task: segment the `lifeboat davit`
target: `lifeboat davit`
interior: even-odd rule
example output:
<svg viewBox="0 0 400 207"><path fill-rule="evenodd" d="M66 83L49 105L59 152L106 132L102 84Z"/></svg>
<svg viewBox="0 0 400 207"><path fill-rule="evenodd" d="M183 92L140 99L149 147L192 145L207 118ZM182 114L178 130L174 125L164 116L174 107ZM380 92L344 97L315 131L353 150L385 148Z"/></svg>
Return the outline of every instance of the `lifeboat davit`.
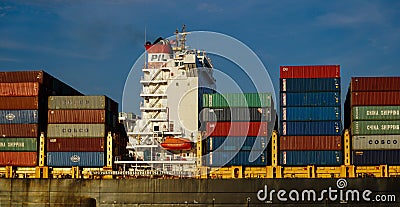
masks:
<svg viewBox="0 0 400 207"><path fill-rule="evenodd" d="M169 136L165 138L164 142L161 143L161 145L164 149L169 150L191 150L193 146L193 141L192 143L189 139L181 138L177 138Z"/></svg>

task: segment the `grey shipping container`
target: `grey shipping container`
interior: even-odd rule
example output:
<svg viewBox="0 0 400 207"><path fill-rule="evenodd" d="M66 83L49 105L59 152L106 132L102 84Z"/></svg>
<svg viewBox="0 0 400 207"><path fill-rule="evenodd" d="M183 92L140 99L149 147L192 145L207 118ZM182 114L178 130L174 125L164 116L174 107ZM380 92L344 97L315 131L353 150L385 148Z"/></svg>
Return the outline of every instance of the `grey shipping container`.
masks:
<svg viewBox="0 0 400 207"><path fill-rule="evenodd" d="M208 108L204 108L201 112L203 119L203 121L250 121L257 122L262 121L267 122L271 121L271 108L218 108L212 109Z"/></svg>
<svg viewBox="0 0 400 207"><path fill-rule="evenodd" d="M36 110L0 110L0 124L34 124L38 123L38 111Z"/></svg>
<svg viewBox="0 0 400 207"><path fill-rule="evenodd" d="M109 98L105 96L49 96L49 104L48 102L49 109L104 109L117 113L118 111L118 105L116 102Z"/></svg>
<svg viewBox="0 0 400 207"><path fill-rule="evenodd" d="M400 135L363 135L359 136L353 136L352 139L352 149L355 150L387 150L400 149Z"/></svg>
<svg viewBox="0 0 400 207"><path fill-rule="evenodd" d="M102 167L105 165L105 161L104 152L48 152L47 155L47 164L48 166L59 167L69 167L73 166L92 167Z"/></svg>
<svg viewBox="0 0 400 207"><path fill-rule="evenodd" d="M95 138L101 137L105 137L106 133L106 129L105 124L48 124L47 133L47 137L52 138L63 138L63 137L67 138L71 137L88 138L92 137Z"/></svg>

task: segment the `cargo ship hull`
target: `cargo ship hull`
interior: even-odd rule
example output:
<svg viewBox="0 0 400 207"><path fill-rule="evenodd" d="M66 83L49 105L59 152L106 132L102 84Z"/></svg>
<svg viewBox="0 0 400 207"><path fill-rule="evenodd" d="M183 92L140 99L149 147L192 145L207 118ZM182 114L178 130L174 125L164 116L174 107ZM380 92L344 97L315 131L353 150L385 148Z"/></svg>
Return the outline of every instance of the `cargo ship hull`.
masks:
<svg viewBox="0 0 400 207"><path fill-rule="evenodd" d="M0 206L98 206L102 207L115 206L162 206L166 207L179 206L205 206L209 207L216 206L326 206L400 206L400 178L365 178L343 179L146 179L142 179L98 180L64 179L0 179Z"/></svg>

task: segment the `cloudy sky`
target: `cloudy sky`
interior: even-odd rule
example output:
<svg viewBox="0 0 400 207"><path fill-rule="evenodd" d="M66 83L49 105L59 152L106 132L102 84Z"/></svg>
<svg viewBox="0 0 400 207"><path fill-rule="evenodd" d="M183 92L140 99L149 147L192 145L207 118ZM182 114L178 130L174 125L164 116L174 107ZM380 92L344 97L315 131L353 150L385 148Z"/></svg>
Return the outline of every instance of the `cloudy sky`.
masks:
<svg viewBox="0 0 400 207"><path fill-rule="evenodd" d="M34 1L2 0L0 4L0 71L43 69L86 94L106 94L121 103L126 78L133 64L144 51L143 46L145 40L144 31L148 40L153 40L160 36L166 37L171 36L177 27L186 24L189 31L214 31L234 37L250 47L258 56L267 68L276 89L278 89L279 65L340 64L342 68L342 93L346 92L351 76L400 76L400 1L368 1L362 0L344 1L321 1L317 0L301 1L269 1L265 0L253 1L172 1L146 0L52 1L42 0Z"/></svg>

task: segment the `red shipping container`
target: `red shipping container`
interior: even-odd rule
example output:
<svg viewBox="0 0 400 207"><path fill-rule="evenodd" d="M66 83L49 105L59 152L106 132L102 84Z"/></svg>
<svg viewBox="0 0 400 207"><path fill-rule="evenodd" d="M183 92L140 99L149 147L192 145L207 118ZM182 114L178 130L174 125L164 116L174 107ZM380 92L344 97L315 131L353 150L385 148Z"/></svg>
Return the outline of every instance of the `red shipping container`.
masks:
<svg viewBox="0 0 400 207"><path fill-rule="evenodd" d="M47 138L47 151L50 152L104 152L105 138Z"/></svg>
<svg viewBox="0 0 400 207"><path fill-rule="evenodd" d="M38 153L36 152L0 152L0 166L17 166L28 167L37 166L37 161Z"/></svg>
<svg viewBox="0 0 400 207"><path fill-rule="evenodd" d="M353 77L352 79L351 77L350 89L352 92L361 91L400 91L400 77Z"/></svg>
<svg viewBox="0 0 400 207"><path fill-rule="evenodd" d="M280 66L280 78L339 78L340 76L340 65L317 65L313 66Z"/></svg>
<svg viewBox="0 0 400 207"><path fill-rule="evenodd" d="M104 123L106 120L106 111L104 110L49 110L48 113L48 123L94 123L92 124L99 123Z"/></svg>
<svg viewBox="0 0 400 207"><path fill-rule="evenodd" d="M342 148L342 141L341 136L281 136L279 141L280 150L341 150Z"/></svg>
<svg viewBox="0 0 400 207"><path fill-rule="evenodd" d="M351 95L351 106L387 106L400 105L400 91L396 92L352 92Z"/></svg>
<svg viewBox="0 0 400 207"><path fill-rule="evenodd" d="M207 136L267 136L267 122L207 122L206 128Z"/></svg>
<svg viewBox="0 0 400 207"><path fill-rule="evenodd" d="M39 94L39 83L29 82L25 83L0 83L0 96L38 96Z"/></svg>
<svg viewBox="0 0 400 207"><path fill-rule="evenodd" d="M20 137L29 138L35 138L39 136L38 131L38 125L36 124L0 124L0 136L5 137L11 138L15 137L16 138Z"/></svg>
<svg viewBox="0 0 400 207"><path fill-rule="evenodd" d="M1 97L0 95L0 110L37 110L39 105L38 100L39 100L37 96L25 97Z"/></svg>

